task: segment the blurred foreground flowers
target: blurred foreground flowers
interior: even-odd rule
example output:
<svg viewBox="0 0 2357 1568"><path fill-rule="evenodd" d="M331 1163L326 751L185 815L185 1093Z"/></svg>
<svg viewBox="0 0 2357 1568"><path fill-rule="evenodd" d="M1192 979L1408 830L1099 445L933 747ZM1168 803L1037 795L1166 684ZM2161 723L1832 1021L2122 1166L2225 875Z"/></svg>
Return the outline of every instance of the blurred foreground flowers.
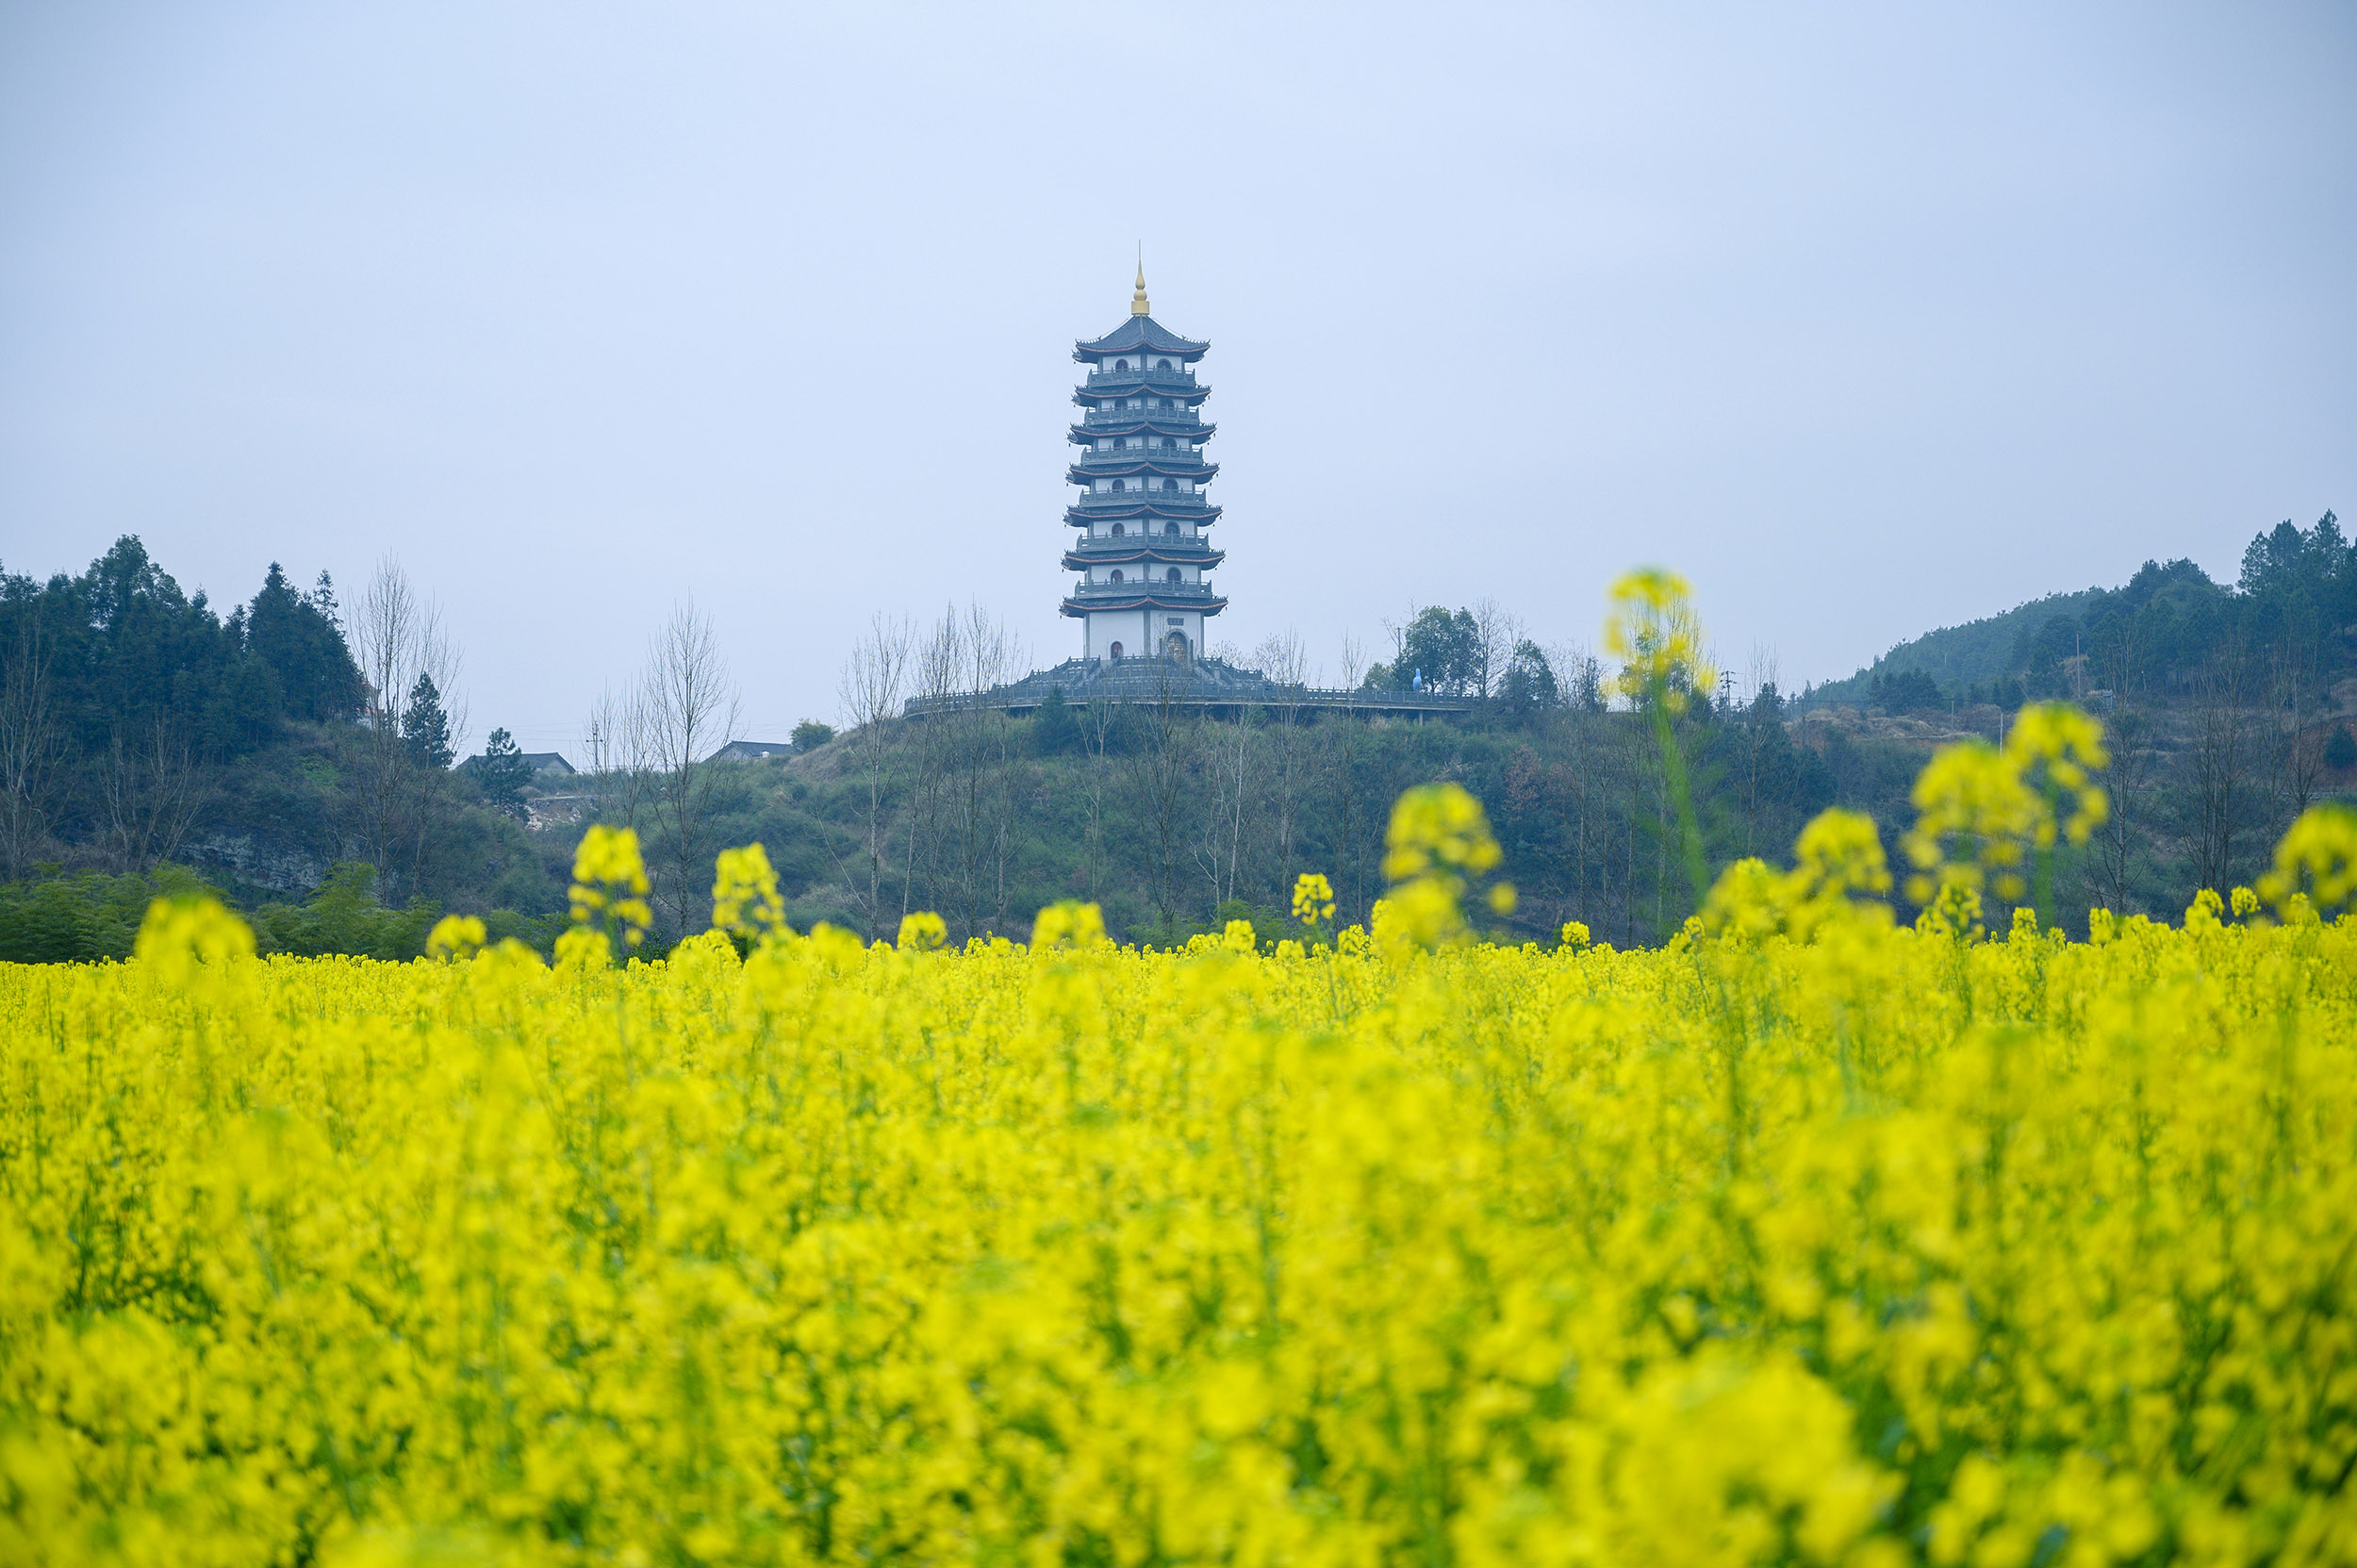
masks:
<svg viewBox="0 0 2357 1568"><path fill-rule="evenodd" d="M2319 913L2349 894L2357 832L2320 817L2285 840L2266 924L2254 895L2198 903L2184 930L2098 914L2095 943L1894 922L1873 824L1832 812L1803 835L1792 872L1744 861L1721 875L1704 916L1663 951L1471 945L1459 904L1499 860L1477 803L1443 786L1403 801L1392 835L1397 939L1258 945L1249 927L1175 954L1114 948L1092 905L1044 911L1032 943L941 948L941 921L912 915L895 947L785 928L766 855L721 857L714 935L616 966L643 923L636 842L602 834L579 867L581 938L556 966L454 926L428 962L262 959L216 906L158 906L130 965L0 970L0 1562L1942 1563L2345 1562L2357 1559L2357 926ZM2034 852L2071 784L2028 804L1967 779L1937 800L1932 870L2003 832ZM1294 914L1330 919L1331 889L1305 877Z"/></svg>

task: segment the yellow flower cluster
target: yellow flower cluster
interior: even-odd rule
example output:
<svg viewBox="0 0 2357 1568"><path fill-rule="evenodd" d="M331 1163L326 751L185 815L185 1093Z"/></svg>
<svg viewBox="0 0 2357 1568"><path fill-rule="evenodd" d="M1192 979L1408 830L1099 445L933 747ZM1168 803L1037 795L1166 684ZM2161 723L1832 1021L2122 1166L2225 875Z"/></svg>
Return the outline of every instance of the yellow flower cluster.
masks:
<svg viewBox="0 0 2357 1568"><path fill-rule="evenodd" d="M1328 879L1323 873L1302 872L1297 878L1292 900L1293 916L1306 926L1314 926L1323 921L1331 921L1335 910L1334 894Z"/></svg>
<svg viewBox="0 0 2357 1568"><path fill-rule="evenodd" d="M570 916L575 928L560 947L559 960L589 964L611 954L613 938L618 935L626 948L638 947L652 920L652 912L646 900L650 888L635 831L592 824L577 848L569 898ZM720 874L725 882L732 874L725 865ZM762 850L754 845L750 852L760 857Z"/></svg>
<svg viewBox="0 0 2357 1568"><path fill-rule="evenodd" d="M897 944L901 951L930 951L941 949L948 939L946 921L936 913L929 911L916 911L903 916L898 931Z"/></svg>
<svg viewBox="0 0 2357 1568"><path fill-rule="evenodd" d="M1497 867L1503 858L1480 802L1459 784L1444 783L1409 789L1395 803L1387 829L1387 850L1381 868L1393 886L1371 913L1375 941L1387 947L1426 948L1463 940L1472 933L1462 915L1462 900L1482 876ZM1517 900L1514 886L1500 880L1486 889L1485 901L1495 914L1511 914Z"/></svg>
<svg viewBox="0 0 2357 1568"><path fill-rule="evenodd" d="M1886 893L1892 883L1876 824L1866 815L1832 808L1809 822L1796 842L1794 869L1780 873L1756 858L1739 860L1724 869L1706 899L1700 919L1705 930L1740 938L1784 933L1805 939L1830 921L1850 917L1887 922L1888 907L1853 896Z"/></svg>
<svg viewBox="0 0 2357 1568"><path fill-rule="evenodd" d="M0 967L0 1563L399 1563L1851 1564L2349 1563L2357 1550L2357 920L2228 918L2214 895L2181 928L2099 916L2089 944L2034 928L1981 942L1874 916L1887 877L1869 825L1836 816L1811 828L1796 871L1732 877L1719 936L1694 926L1662 950L1408 944L1199 939L1181 954L1114 947L1090 905L1044 911L1032 946L988 939L943 954L940 923L911 916L896 948L757 919L746 948L701 937L659 962L544 964L513 944L409 964L256 957L238 920L211 904L158 905L128 965ZM1477 818L1443 796L1409 807L1393 845L1410 878L1495 864ZM2319 818L2286 845L2290 865L2347 867L2348 827ZM716 899L741 914L767 907L761 859L726 864ZM608 834L580 880L628 898L634 859Z"/></svg>
<svg viewBox="0 0 2357 1568"><path fill-rule="evenodd" d="M1978 912L1978 896L1986 887L2006 900L2020 900L2028 889L2022 871L2033 858L2048 868L2058 836L2080 845L2108 817L2108 801L2091 774L2109 765L2099 722L2067 703L2025 705L2001 749L1974 739L1942 748L1920 774L1911 794L1919 819L1904 844L1916 871L1907 883L1908 896L1920 904Z"/></svg>
<svg viewBox="0 0 2357 1568"><path fill-rule="evenodd" d="M1673 714L1683 712L1691 693L1706 693L1718 678L1707 658L1700 619L1692 604L1690 586L1680 574L1658 568L1643 568L1629 572L1615 583L1610 591L1611 608L1603 630L1606 652L1623 665L1615 682L1623 694L1633 701Z"/></svg>
<svg viewBox="0 0 2357 1568"><path fill-rule="evenodd" d="M2357 890L2357 812L2337 803L2310 808L2292 827L2278 847L2271 870L2261 878L2258 889L2235 891L2253 894L2253 908L2260 897L2289 915L2302 907L2332 908L2346 903Z"/></svg>

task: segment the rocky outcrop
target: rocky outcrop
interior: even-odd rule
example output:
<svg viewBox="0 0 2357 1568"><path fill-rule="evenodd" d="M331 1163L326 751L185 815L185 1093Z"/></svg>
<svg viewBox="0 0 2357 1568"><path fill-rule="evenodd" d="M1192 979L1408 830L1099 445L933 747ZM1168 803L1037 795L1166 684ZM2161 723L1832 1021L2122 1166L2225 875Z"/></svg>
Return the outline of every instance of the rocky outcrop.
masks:
<svg viewBox="0 0 2357 1568"><path fill-rule="evenodd" d="M190 846L186 853L204 869L214 871L228 880L276 894L306 896L323 883L329 863L301 843L239 830L215 830Z"/></svg>

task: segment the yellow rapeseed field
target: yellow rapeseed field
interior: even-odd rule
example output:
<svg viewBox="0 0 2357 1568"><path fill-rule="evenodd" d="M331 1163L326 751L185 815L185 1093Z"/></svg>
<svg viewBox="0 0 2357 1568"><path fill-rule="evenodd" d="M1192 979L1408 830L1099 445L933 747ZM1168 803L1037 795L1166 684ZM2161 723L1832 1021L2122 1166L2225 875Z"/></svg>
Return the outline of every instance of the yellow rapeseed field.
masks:
<svg viewBox="0 0 2357 1568"><path fill-rule="evenodd" d="M2093 808L2065 714L2010 751L1968 751L1927 772L1913 868L1937 897L1914 928L1892 922L1873 826L1832 812L1803 837L1794 871L1732 867L1689 930L1660 950L1481 943L1471 933L1511 900L1477 805L1448 788L1411 794L1393 820L1393 900L1328 943L1331 891L1305 877L1297 941L1238 929L1175 953L1113 948L1088 907L1044 911L1031 941L939 950L940 923L913 917L897 946L785 930L758 849L721 858L717 934L617 966L646 917L635 840L601 830L584 844L573 932L552 965L450 921L417 964L255 958L236 918L212 905L157 906L130 964L0 969L0 1563L1195 1563L1199 1564L2357 1562L2357 922L2340 917L2357 829L2329 813L2302 821L2265 888L2196 903L2181 929L2097 914L2091 942L1979 927L1980 869L2010 879Z"/></svg>

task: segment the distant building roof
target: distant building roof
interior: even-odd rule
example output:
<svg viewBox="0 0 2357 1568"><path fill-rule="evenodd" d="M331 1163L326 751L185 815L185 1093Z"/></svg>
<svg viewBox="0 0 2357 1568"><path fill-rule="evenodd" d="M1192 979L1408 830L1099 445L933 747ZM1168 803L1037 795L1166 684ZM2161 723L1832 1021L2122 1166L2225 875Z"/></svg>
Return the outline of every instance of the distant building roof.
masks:
<svg viewBox="0 0 2357 1568"><path fill-rule="evenodd" d="M713 752L714 758L725 758L734 760L763 760L786 757L795 754L796 749L790 742L768 742L734 739Z"/></svg>
<svg viewBox="0 0 2357 1568"><path fill-rule="evenodd" d="M552 752L519 753L519 760L525 764L534 776L572 776L577 772L560 753ZM478 753L465 759L458 767L461 771L472 770L483 765L485 758L483 754Z"/></svg>

